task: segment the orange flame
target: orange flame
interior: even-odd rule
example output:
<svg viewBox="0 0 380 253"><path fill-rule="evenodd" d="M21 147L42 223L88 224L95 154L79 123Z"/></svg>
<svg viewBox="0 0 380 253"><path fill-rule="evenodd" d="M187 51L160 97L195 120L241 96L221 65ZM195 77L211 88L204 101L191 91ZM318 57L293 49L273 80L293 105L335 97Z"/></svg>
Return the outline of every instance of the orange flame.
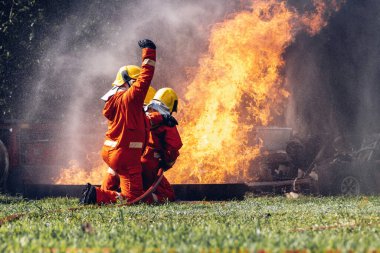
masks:
<svg viewBox="0 0 380 253"><path fill-rule="evenodd" d="M250 8L239 13L221 23L214 25L210 37L209 52L200 59L198 69L195 73L190 84L184 84L187 88L182 112L178 117L181 121L181 134L184 145L177 163L167 174L170 181L174 183L218 183L248 181L252 180L249 176L249 164L259 153L259 146L250 144L254 128L258 126L266 126L274 123L276 118L283 115L289 93L284 87L284 76L281 72L285 64L283 54L287 46L293 42L298 31L305 30L312 35L317 34L327 23L326 18L339 9L343 1L333 0L329 2L320 0L314 0L314 10L301 15L293 8L289 7L285 1L271 0L252 0ZM61 176L54 183L77 183L82 184L86 181L99 182L106 166L96 166L91 173L81 172L80 168L73 166L62 171Z"/></svg>
<svg viewBox="0 0 380 253"><path fill-rule="evenodd" d="M103 177L107 170L108 166L98 159L100 164L94 165L91 169L87 170L79 165L78 161L74 160L69 162L69 167L61 169L59 176L53 180L55 184L85 184L86 182L90 182L93 184L101 184Z"/></svg>
<svg viewBox="0 0 380 253"><path fill-rule="evenodd" d="M328 24L327 19L332 13L338 11L345 2L345 0L340 1L334 0L326 2L326 1L317 0L313 0L314 11L313 12L309 12L301 16L301 23L305 26L308 33L312 35L313 35L317 34L320 30Z"/></svg>

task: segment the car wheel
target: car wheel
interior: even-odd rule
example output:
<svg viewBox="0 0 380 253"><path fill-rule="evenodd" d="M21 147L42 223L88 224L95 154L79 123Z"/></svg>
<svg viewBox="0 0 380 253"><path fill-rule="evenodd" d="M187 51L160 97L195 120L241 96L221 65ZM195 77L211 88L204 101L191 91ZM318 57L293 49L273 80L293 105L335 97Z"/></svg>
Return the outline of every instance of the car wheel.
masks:
<svg viewBox="0 0 380 253"><path fill-rule="evenodd" d="M1 140L0 141L0 190L4 187L5 187L6 180L8 176L9 163L9 159L7 150L5 146Z"/></svg>
<svg viewBox="0 0 380 253"><path fill-rule="evenodd" d="M356 177L351 175L347 175L340 178L338 185L338 190L339 194L346 195L351 195L355 196L361 194L362 192L361 185L359 179Z"/></svg>

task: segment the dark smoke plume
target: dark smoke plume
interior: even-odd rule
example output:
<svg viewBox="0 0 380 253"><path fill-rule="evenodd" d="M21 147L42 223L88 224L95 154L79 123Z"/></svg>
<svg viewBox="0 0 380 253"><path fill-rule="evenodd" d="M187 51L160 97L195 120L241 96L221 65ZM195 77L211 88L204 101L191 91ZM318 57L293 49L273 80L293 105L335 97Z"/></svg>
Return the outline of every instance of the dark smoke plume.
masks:
<svg viewBox="0 0 380 253"><path fill-rule="evenodd" d="M295 43L288 48L285 58L287 67L286 72L287 84L291 91L292 96L287 115L287 124L303 135L318 135L322 134L343 135L357 135L361 136L373 132L380 132L380 51L380 19L378 14L380 10L380 2L374 0L352 1L347 2L330 20L328 25L318 35L311 37L302 34L298 36Z"/></svg>

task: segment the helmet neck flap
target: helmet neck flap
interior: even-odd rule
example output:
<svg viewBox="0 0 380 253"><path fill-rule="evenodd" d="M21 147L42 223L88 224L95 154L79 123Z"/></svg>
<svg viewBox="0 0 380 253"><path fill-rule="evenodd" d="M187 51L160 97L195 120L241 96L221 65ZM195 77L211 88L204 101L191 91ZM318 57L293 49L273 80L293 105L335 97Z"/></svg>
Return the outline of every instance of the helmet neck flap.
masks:
<svg viewBox="0 0 380 253"><path fill-rule="evenodd" d="M156 110L157 111L162 115L171 115L170 110L165 104L160 101L156 100L152 100L147 106L145 106L144 110L147 111L150 109Z"/></svg>
<svg viewBox="0 0 380 253"><path fill-rule="evenodd" d="M104 100L102 101L106 102L115 94L119 91L123 91L128 89L129 88L124 86L118 87L120 86L115 86L113 87L104 95L99 99Z"/></svg>

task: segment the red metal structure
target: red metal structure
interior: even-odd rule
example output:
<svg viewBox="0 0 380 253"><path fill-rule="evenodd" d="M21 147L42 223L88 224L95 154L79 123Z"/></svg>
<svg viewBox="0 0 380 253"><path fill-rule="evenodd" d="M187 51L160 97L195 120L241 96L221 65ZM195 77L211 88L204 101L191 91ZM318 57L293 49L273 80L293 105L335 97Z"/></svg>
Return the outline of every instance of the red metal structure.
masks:
<svg viewBox="0 0 380 253"><path fill-rule="evenodd" d="M14 190L22 184L22 182L31 181L32 174L40 173L43 175L42 171L51 165L52 159L48 159L55 155L51 152L58 149L53 148L55 144L52 135L52 126L44 124L38 123L10 122L0 124L0 139L4 145L3 146L3 150L0 155L1 157L8 156L9 162L7 168L3 163L0 168L1 174L1 182L3 182L3 188L7 188L10 190Z"/></svg>
<svg viewBox="0 0 380 253"><path fill-rule="evenodd" d="M64 124L52 123L31 123L14 121L10 122L0 123L0 188L8 190L12 192L20 192L22 187L26 183L49 183L57 173L59 169L65 167L73 157L70 149L72 140L65 135ZM95 134L91 134L90 129L88 135L82 135L76 140L86 144L82 148L75 150L75 154L79 157L85 157L90 145L95 149L101 145L94 138ZM82 167L87 167L84 163Z"/></svg>

